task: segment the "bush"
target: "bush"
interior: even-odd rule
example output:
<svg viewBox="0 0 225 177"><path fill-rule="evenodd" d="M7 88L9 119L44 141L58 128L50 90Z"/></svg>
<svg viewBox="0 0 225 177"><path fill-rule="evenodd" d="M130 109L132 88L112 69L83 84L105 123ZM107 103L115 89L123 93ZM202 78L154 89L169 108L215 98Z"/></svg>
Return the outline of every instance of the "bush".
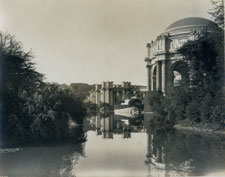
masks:
<svg viewBox="0 0 225 177"><path fill-rule="evenodd" d="M16 142L39 142L75 137L74 133L76 128L69 125L71 121L78 125L83 123L83 117L86 115L83 103L79 97L73 95L70 90L61 90L57 84L53 84L45 83L43 75L37 72L32 61L33 57L31 52L25 53L23 50L21 43L15 41L14 37L0 33L0 59L2 75L0 95L1 93L0 107L1 119L0 125L2 126L0 130L2 138Z"/></svg>

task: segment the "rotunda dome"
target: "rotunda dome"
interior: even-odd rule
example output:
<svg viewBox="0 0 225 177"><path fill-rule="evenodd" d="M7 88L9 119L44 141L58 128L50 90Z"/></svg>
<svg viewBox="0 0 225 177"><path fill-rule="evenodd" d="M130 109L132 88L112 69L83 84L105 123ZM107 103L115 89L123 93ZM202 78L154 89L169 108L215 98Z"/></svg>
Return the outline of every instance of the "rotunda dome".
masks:
<svg viewBox="0 0 225 177"><path fill-rule="evenodd" d="M176 21L167 27L164 33L177 34L182 33L186 33L190 32L195 31L207 30L208 32L212 32L216 31L217 25L213 22L207 19L198 17L189 17L191 18L186 18Z"/></svg>

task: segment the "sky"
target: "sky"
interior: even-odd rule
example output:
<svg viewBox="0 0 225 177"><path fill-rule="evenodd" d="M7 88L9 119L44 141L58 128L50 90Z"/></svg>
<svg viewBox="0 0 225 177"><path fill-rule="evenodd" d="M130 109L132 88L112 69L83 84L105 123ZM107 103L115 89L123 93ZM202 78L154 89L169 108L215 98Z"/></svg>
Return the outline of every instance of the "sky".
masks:
<svg viewBox="0 0 225 177"><path fill-rule="evenodd" d="M111 0L0 0L0 31L15 35L16 39L22 42L26 52L30 50L33 52L37 70L45 75L46 81L53 82L70 84L71 83L87 83L91 84L100 83L103 81L113 81L118 84L124 81L129 81L135 84L146 85L147 74L144 59L147 55L146 44L158 36L172 23L180 19L188 17L201 17L210 19L208 12L211 7L210 0Z"/></svg>

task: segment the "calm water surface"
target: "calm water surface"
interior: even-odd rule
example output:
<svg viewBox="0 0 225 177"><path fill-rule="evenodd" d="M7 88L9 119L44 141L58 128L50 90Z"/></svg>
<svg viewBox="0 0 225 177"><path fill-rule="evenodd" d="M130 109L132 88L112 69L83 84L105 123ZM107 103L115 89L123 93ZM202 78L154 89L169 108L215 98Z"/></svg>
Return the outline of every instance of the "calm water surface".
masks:
<svg viewBox="0 0 225 177"><path fill-rule="evenodd" d="M86 127L87 140L85 143L77 144L68 144L25 147L9 148L0 148L0 176L17 177L42 177L79 176L83 177L114 176L132 177L133 176L143 177L151 176L155 177L168 176L225 176L225 138L221 136L211 135L206 135L194 134L189 132L165 131L155 132L149 129L148 121L148 117L133 119L125 117L111 115L103 117L90 117Z"/></svg>

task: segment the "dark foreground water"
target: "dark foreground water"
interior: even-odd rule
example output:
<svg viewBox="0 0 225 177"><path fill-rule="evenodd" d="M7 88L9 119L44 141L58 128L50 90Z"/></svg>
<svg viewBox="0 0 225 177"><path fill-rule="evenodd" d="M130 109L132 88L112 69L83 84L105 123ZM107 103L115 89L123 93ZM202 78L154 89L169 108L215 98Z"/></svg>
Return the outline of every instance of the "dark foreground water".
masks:
<svg viewBox="0 0 225 177"><path fill-rule="evenodd" d="M155 132L150 129L148 123L148 117L135 119L131 119L124 117L112 115L104 118L96 117L90 118L86 126L87 134L87 142L79 144L65 143L67 144L26 147L6 148L0 148L0 176L17 177L52 177L69 176L94 177L103 176L101 177L113 176L130 177L135 176L139 177L146 176L160 177L163 176L225 176L225 138L221 136L211 135L206 135L194 134L189 132L167 131L161 131Z"/></svg>

